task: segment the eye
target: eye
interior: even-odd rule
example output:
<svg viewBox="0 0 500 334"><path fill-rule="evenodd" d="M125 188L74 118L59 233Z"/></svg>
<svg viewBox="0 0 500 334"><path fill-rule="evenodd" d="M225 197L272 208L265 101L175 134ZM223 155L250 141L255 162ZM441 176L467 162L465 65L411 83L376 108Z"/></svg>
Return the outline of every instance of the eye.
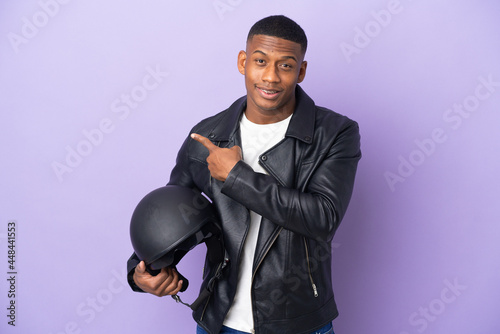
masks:
<svg viewBox="0 0 500 334"><path fill-rule="evenodd" d="M262 59L256 59L255 62L259 65L265 64L265 61Z"/></svg>
<svg viewBox="0 0 500 334"><path fill-rule="evenodd" d="M286 70L289 70L293 68L292 65L285 63L280 65L282 66L280 67L282 67Z"/></svg>

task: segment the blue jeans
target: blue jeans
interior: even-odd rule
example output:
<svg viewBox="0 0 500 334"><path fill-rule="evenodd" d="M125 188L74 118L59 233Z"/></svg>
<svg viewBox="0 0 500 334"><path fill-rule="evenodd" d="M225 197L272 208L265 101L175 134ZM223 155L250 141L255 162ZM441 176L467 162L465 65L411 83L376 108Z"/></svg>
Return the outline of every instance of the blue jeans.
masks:
<svg viewBox="0 0 500 334"><path fill-rule="evenodd" d="M332 323L330 323L320 329L317 330L310 334L334 334L333 328L332 327ZM243 332L229 328L230 327L223 326L219 334L248 334L250 333ZM197 330L196 334L208 334L204 329L199 326L197 326Z"/></svg>

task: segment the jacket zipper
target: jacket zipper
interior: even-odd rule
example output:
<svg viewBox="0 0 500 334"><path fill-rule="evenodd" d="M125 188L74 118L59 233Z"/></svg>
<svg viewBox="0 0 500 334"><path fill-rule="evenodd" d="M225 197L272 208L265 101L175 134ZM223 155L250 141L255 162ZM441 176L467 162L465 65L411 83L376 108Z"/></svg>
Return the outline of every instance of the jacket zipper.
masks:
<svg viewBox="0 0 500 334"><path fill-rule="evenodd" d="M203 320L206 309L210 300L212 294L211 293L208 297L208 298L204 307L201 315L200 320L201 321Z"/></svg>
<svg viewBox="0 0 500 334"><path fill-rule="evenodd" d="M317 288L314 282L311 271L310 266L309 254L308 250L308 246L306 238L305 237L303 238L305 246L306 258L307 263L308 271L309 276L313 291L314 295L314 297L318 297L318 293Z"/></svg>
<svg viewBox="0 0 500 334"><path fill-rule="evenodd" d="M208 297L208 298L203 309L200 319L200 321L202 321L207 307L210 300L212 294L211 293ZM213 178L209 172L209 188L212 189L212 180ZM216 275L220 269L221 265L220 263L216 271ZM216 146L220 147L220 141L216 141ZM204 269L203 267L203 273L204 271L205 267Z"/></svg>
<svg viewBox="0 0 500 334"><path fill-rule="evenodd" d="M272 240L266 251L257 265L252 275L251 284L251 286L253 286L253 282L257 271L267 254L274 243L280 234L283 229L283 227L280 227L280 229ZM251 332L253 333L251 334L255 333L255 324L254 322L254 327ZM253 298L251 293L252 304L253 306Z"/></svg>
<svg viewBox="0 0 500 334"><path fill-rule="evenodd" d="M208 297L202 312L200 319L200 321L202 321L207 307L211 297L212 293L208 296ZM221 269L222 264L223 263L219 264L215 273L215 275L217 275Z"/></svg>
<svg viewBox="0 0 500 334"><path fill-rule="evenodd" d="M263 260L267 254L277 238L281 232L283 228L284 227L280 227L280 228L276 235L271 242L269 246L264 254L256 267L254 272L252 276L251 285L253 285L253 282L256 272L260 266Z"/></svg>

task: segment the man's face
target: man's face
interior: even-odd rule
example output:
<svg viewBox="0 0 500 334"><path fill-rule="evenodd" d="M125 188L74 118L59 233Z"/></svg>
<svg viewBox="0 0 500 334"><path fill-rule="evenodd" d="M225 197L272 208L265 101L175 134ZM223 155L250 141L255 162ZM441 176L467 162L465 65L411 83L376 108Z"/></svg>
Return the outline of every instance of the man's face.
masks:
<svg viewBox="0 0 500 334"><path fill-rule="evenodd" d="M252 39L247 42L246 52L240 51L238 58L238 68L240 72L245 75L245 83L247 91L247 112L257 112L264 117L275 116L282 114L290 115L293 111L295 107L295 90L296 84L302 82L305 76L307 64L303 59L303 55L300 44L280 38L264 35L255 35Z"/></svg>

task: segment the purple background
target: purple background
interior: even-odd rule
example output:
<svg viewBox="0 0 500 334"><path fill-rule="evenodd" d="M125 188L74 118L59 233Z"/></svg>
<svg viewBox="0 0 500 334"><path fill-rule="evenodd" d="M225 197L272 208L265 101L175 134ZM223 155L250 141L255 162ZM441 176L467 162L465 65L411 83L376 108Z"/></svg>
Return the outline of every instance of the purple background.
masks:
<svg viewBox="0 0 500 334"><path fill-rule="evenodd" d="M334 240L334 285L341 316L333 323L337 334L500 333L500 242L499 214L500 120L500 4L496 1L407 0L393 1L246 1L242 0L170 1L28 1L1 1L0 8L1 179L0 244L1 262L0 333L38 333L195 333L189 309L170 299L134 293L126 286L125 263L132 250L128 234L129 218L138 201L149 191L166 183L178 149L191 127L201 119L218 112L245 93L243 79L236 69L236 53L245 47L246 34L253 23L264 16L282 13L294 19L305 29L309 39L307 76L302 86L318 105L329 107L360 122L363 151L351 206ZM7 222L17 220L17 245L16 328L7 325ZM180 271L189 277L193 287L199 284L204 246L198 247L182 261ZM182 296L188 301L195 300L195 287ZM157 82L147 74L152 71L158 71ZM74 150L83 154L79 159L67 152ZM131 95L130 106L120 100Z"/></svg>

